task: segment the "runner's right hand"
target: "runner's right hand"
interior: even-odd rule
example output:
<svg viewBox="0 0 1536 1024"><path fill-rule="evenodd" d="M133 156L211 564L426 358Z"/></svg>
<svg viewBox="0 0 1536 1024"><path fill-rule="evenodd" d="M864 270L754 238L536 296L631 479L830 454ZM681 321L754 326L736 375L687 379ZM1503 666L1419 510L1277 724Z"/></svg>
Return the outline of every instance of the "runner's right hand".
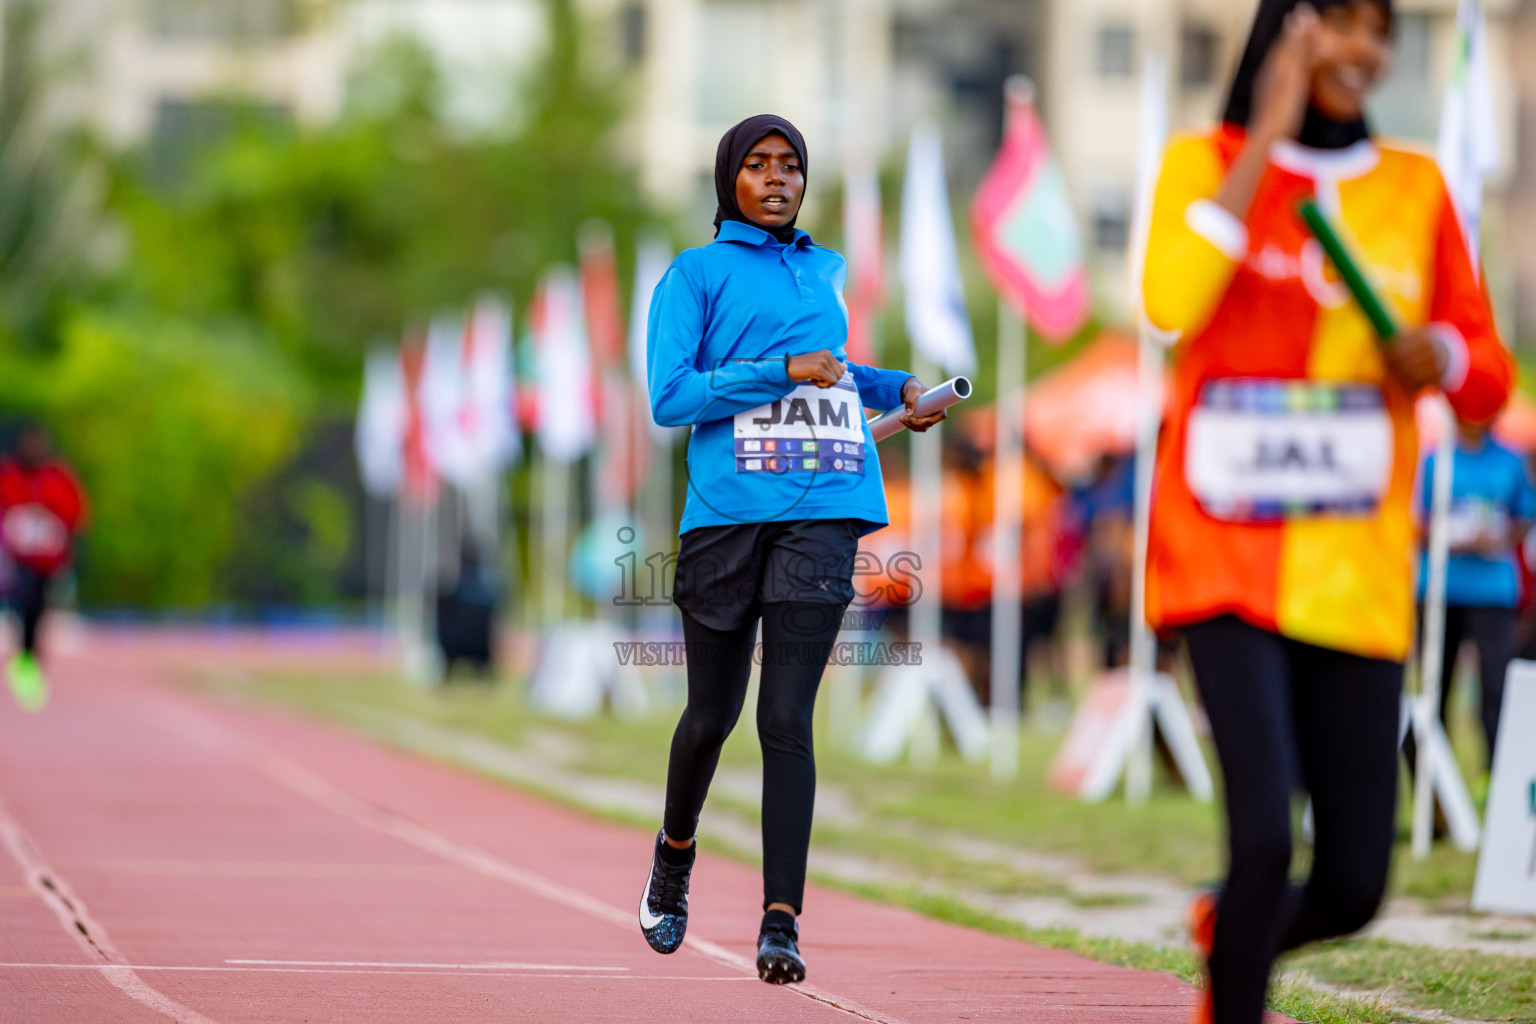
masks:
<svg viewBox="0 0 1536 1024"><path fill-rule="evenodd" d="M1307 3L1301 3L1286 16L1281 37L1264 62L1257 80L1250 121L1251 133L1268 141L1294 137L1299 133L1308 103L1312 77L1319 58L1320 19L1316 9Z"/></svg>
<svg viewBox="0 0 1536 1024"><path fill-rule="evenodd" d="M822 388L830 388L837 384L846 371L845 365L834 357L830 349L816 352L790 356L786 362L786 369L792 381L803 383L811 383Z"/></svg>

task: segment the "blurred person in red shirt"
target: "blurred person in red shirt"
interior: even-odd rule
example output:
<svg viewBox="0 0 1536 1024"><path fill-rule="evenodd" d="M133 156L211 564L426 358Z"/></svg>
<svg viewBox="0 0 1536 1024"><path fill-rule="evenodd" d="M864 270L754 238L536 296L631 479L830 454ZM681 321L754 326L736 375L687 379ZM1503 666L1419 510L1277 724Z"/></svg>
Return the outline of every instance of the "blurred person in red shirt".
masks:
<svg viewBox="0 0 1536 1024"><path fill-rule="evenodd" d="M85 520L86 506L82 488L68 464L54 455L48 434L40 424L28 422L19 430L12 455L0 460L0 544L13 565L11 597L21 621L21 647L9 664L8 676L17 704L28 710L40 710L47 700L47 685L37 658L38 633L52 580L69 561L75 535Z"/></svg>

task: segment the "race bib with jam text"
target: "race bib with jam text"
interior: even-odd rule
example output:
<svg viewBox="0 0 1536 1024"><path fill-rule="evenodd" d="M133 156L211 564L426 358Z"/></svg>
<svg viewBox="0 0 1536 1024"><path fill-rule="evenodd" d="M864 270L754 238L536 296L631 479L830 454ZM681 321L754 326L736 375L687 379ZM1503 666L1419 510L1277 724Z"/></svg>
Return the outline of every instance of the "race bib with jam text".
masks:
<svg viewBox="0 0 1536 1024"><path fill-rule="evenodd" d="M734 453L737 472L798 473L832 472L862 474L864 470L864 416L859 394L851 374L847 373L831 389L803 383L779 400L737 414L734 418Z"/></svg>

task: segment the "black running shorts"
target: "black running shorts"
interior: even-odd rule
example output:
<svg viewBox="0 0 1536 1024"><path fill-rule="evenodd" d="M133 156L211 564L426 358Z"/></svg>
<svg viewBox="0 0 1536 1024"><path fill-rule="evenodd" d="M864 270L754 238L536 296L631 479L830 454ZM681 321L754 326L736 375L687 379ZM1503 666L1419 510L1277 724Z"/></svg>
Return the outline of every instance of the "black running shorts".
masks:
<svg viewBox="0 0 1536 1024"><path fill-rule="evenodd" d="M758 619L764 602L820 603L845 606L854 598L852 579L859 540L867 525L860 518L740 524L694 528L681 536L673 595L677 606L708 627L724 631L738 629Z"/></svg>

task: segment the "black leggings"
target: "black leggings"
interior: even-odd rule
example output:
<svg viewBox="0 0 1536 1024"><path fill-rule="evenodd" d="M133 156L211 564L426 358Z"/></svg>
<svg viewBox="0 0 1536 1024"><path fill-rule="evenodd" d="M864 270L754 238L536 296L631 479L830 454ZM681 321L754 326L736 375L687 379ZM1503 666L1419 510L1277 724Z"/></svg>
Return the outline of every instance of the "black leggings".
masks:
<svg viewBox="0 0 1536 1024"><path fill-rule="evenodd" d="M817 689L842 620L843 605L774 602L762 604L763 640L757 722L763 757L762 832L764 871L764 904L784 903L801 910L816 784L812 726ZM681 840L693 836L724 742L737 721L745 699L753 656L756 622L729 632L712 629L682 612L687 655L688 701L673 738L669 766L664 825L668 837Z"/></svg>
<svg viewBox="0 0 1536 1024"><path fill-rule="evenodd" d="M1218 902L1210 975L1216 1024L1260 1024L1271 966L1278 954L1306 943L1355 931L1371 920L1385 891L1394 832L1402 665L1299 643L1226 616L1189 627L1184 634L1222 768L1229 830L1229 873ZM1292 856L1291 798L1300 789L1311 795L1315 827L1314 862L1305 886L1290 885L1288 877Z"/></svg>
<svg viewBox="0 0 1536 1024"><path fill-rule="evenodd" d="M29 655L35 655L40 621L46 608L47 593L50 577L27 566L16 563L14 567L13 586L13 599L21 624L21 651Z"/></svg>
<svg viewBox="0 0 1536 1024"><path fill-rule="evenodd" d="M1446 718L1458 654L1464 641L1471 638L1477 652L1480 682L1480 717L1485 736L1487 764L1491 768L1498 731L1506 674L1514 653L1517 613L1513 608L1449 606L1445 610L1445 622L1439 712L1442 725ZM1410 765L1414 759L1410 750Z"/></svg>

